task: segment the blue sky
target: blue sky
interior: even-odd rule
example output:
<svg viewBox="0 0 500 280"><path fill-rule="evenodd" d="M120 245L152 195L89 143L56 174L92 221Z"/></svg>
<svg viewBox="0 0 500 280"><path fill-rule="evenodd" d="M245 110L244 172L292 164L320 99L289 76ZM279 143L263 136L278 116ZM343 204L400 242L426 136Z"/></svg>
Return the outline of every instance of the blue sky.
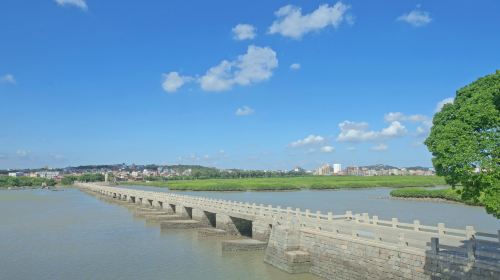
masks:
<svg viewBox="0 0 500 280"><path fill-rule="evenodd" d="M199 164L226 168L287 169L298 165L311 169L325 162L352 165L383 163L400 166L431 165L431 157L423 143L431 119L441 101L450 101L457 89L499 68L500 50L500 5L495 0L461 1L237 1L152 1L44 0L36 1L4 0L0 4L0 112L3 123L0 133L0 168L12 168L109 163Z"/></svg>

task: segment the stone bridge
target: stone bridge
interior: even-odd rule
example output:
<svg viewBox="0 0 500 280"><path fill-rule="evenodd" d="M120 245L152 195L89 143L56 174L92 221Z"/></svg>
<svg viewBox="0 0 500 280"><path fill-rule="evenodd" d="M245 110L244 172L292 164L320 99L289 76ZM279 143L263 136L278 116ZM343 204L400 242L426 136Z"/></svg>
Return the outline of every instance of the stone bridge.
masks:
<svg viewBox="0 0 500 280"><path fill-rule="evenodd" d="M243 235L267 243L264 261L289 273L311 273L327 279L500 279L500 230L495 233L478 232L471 226L461 229L447 228L442 222L435 226L425 225L416 220L412 223L404 223L395 218L391 220L383 220L365 213L355 215L350 211L340 214L315 212L287 207L247 203L162 192L146 191L120 187L78 183L77 186L84 190L150 208L161 209L163 213L173 214L186 220L191 220L204 227L212 227L220 230L229 235Z"/></svg>

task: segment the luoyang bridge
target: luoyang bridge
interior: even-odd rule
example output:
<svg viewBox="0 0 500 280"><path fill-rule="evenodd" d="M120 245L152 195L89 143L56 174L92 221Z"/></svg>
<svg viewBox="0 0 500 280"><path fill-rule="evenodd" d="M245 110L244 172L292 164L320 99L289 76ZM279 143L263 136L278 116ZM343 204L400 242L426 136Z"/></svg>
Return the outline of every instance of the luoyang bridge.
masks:
<svg viewBox="0 0 500 280"><path fill-rule="evenodd" d="M495 233L478 232L471 226L461 229L446 228L442 222L436 226L424 225L416 220L412 223L403 223L394 218L389 221L363 213L358 215L348 211L343 214L324 213L298 209L275 207L271 205L262 205L162 192L148 191L94 184L77 183L78 187L87 192L108 197L137 206L144 215L152 218L161 223L161 228L214 228L218 236L246 236L259 241L266 251L264 261L289 273L304 273L309 272L327 279L496 279L500 279L500 230Z"/></svg>

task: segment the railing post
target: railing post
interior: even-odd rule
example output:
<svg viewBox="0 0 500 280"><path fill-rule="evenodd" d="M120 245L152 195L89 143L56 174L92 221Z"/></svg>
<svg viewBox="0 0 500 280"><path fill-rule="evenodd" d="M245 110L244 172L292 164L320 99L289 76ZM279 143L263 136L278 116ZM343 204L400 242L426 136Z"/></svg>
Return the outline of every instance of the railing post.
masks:
<svg viewBox="0 0 500 280"><path fill-rule="evenodd" d="M333 213L332 212L328 212L328 221L332 221L333 219Z"/></svg>
<svg viewBox="0 0 500 280"><path fill-rule="evenodd" d="M397 228L399 223L397 218L392 218L392 226L393 228Z"/></svg>
<svg viewBox="0 0 500 280"><path fill-rule="evenodd" d="M420 231L420 221L418 220L414 220L414 231Z"/></svg>
<svg viewBox="0 0 500 280"><path fill-rule="evenodd" d="M470 262L471 261L475 261L476 257L476 241L474 237L473 237L467 241L467 256Z"/></svg>
<svg viewBox="0 0 500 280"><path fill-rule="evenodd" d="M431 237L431 250L435 255L439 254L439 238L435 237Z"/></svg>
<svg viewBox="0 0 500 280"><path fill-rule="evenodd" d="M345 219L352 220L352 211L346 211L345 215Z"/></svg>
<svg viewBox="0 0 500 280"><path fill-rule="evenodd" d="M372 221L374 225L378 225L378 216L373 216L372 219Z"/></svg>
<svg viewBox="0 0 500 280"><path fill-rule="evenodd" d="M316 214L316 227L317 229L321 229L321 221L320 214L321 216L321 211L317 211Z"/></svg>
<svg viewBox="0 0 500 280"><path fill-rule="evenodd" d="M466 239L469 240L475 236L475 231L473 227L471 226L466 226Z"/></svg>
<svg viewBox="0 0 500 280"><path fill-rule="evenodd" d="M445 233L445 224L443 223L438 223L438 234L439 236L443 236Z"/></svg>

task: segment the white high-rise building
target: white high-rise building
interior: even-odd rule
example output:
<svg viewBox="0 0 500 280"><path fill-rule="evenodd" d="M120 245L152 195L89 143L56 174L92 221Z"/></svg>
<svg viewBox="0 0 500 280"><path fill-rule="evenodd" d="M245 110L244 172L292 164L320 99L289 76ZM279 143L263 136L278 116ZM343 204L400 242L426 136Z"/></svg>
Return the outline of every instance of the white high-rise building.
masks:
<svg viewBox="0 0 500 280"><path fill-rule="evenodd" d="M333 174L337 174L341 173L342 169L342 168L341 164L337 163L336 163L334 164L333 165Z"/></svg>

